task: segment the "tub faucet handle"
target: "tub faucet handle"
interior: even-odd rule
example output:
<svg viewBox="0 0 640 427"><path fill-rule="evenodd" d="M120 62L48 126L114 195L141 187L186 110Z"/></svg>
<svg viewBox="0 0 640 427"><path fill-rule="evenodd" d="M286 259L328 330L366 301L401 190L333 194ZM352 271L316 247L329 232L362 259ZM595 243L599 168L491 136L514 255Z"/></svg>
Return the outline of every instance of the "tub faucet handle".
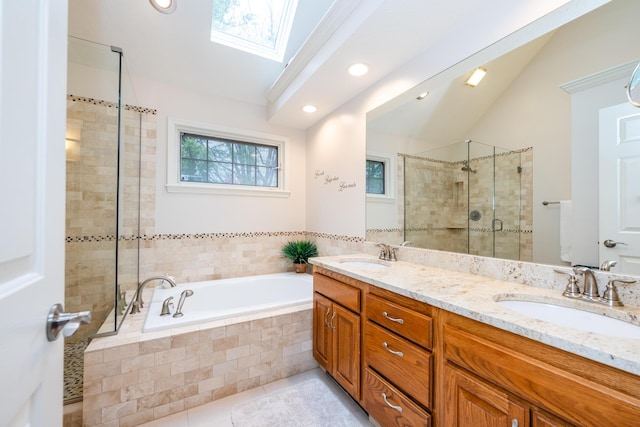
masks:
<svg viewBox="0 0 640 427"><path fill-rule="evenodd" d="M160 315L161 316L170 315L170 308L174 306L173 305L172 301L174 297L170 296L163 301L162 309Z"/></svg>

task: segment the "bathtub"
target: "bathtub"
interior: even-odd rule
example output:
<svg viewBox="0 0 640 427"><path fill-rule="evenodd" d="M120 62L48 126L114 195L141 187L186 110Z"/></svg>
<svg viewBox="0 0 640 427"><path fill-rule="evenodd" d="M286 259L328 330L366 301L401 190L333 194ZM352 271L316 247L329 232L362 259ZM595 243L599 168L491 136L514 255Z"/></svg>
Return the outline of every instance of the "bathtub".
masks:
<svg viewBox="0 0 640 427"><path fill-rule="evenodd" d="M148 308L142 332L149 332L240 316L313 302L313 282L311 274L279 273L272 274L179 284L175 287L166 289L158 287L154 289L151 301L147 302ZM173 318L181 293L187 289L193 290L193 295L187 297L182 308L183 317ZM173 295L171 315L160 316L163 301Z"/></svg>

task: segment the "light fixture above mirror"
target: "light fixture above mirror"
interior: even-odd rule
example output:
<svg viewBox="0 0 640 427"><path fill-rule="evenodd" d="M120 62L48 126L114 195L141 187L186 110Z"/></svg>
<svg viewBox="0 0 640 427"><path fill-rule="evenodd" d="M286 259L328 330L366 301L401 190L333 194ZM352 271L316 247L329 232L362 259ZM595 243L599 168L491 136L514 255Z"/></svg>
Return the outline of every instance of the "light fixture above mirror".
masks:
<svg viewBox="0 0 640 427"><path fill-rule="evenodd" d="M483 67L477 67L472 73L470 77L466 80L465 84L468 86L472 87L476 87L485 76L487 72L487 69Z"/></svg>

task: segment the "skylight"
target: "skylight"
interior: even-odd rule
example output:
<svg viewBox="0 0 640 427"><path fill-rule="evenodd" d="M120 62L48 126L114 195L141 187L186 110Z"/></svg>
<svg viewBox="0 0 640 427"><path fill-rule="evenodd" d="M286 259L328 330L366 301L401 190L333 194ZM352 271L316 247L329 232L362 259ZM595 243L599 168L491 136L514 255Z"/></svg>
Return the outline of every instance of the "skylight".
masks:
<svg viewBox="0 0 640 427"><path fill-rule="evenodd" d="M213 14L211 28L211 41L277 61L282 63L297 5L298 0L213 0Z"/></svg>

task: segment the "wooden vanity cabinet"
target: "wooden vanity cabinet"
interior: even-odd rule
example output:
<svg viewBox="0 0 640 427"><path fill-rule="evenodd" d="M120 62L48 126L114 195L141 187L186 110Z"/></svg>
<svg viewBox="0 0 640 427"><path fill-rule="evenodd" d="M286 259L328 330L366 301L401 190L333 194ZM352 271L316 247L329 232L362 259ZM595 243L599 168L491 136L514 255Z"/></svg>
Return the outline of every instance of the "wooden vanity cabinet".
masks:
<svg viewBox="0 0 640 427"><path fill-rule="evenodd" d="M441 310L438 334L442 337L438 370L439 426L561 427L574 426L640 426L640 378L636 376L506 331Z"/></svg>
<svg viewBox="0 0 640 427"><path fill-rule="evenodd" d="M364 358L363 405L370 415L383 426L430 426L433 400L433 342L432 309L428 305L370 285L365 301L364 344Z"/></svg>
<svg viewBox="0 0 640 427"><path fill-rule="evenodd" d="M313 355L320 365L324 369L356 400L360 402L361 358L361 316L360 318L362 292L356 280L328 271L322 271L326 274L320 274L314 266L313 351ZM334 278L325 275L330 273Z"/></svg>

